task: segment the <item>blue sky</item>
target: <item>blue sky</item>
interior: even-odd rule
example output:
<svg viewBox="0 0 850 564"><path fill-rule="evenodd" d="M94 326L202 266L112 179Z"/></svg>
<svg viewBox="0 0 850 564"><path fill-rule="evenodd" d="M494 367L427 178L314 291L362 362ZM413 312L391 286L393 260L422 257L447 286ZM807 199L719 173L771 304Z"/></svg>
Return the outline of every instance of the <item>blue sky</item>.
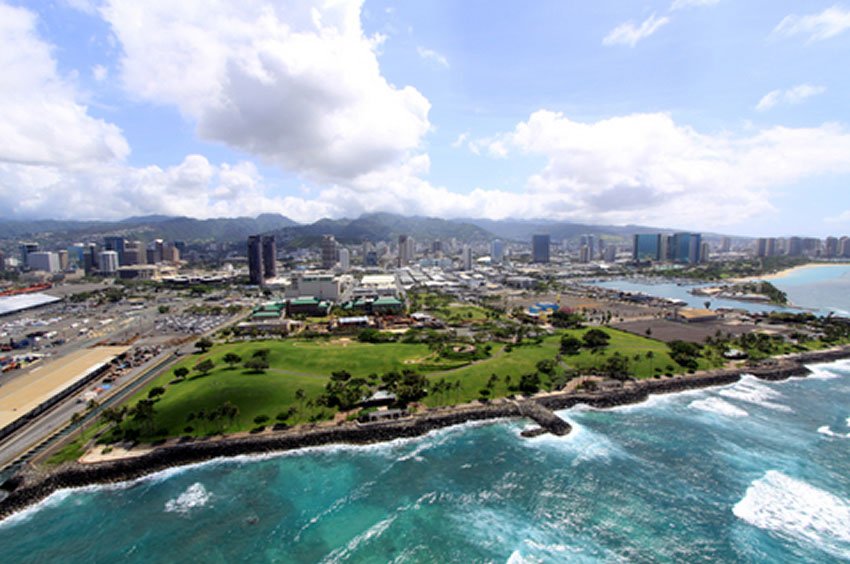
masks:
<svg viewBox="0 0 850 564"><path fill-rule="evenodd" d="M0 2L0 61L7 69L0 109L0 204L13 217L120 217L154 212L203 217L279 212L302 222L379 210L446 217L538 217L596 223L633 223L754 235L818 235L850 233L850 143L846 60L850 47L850 4L819 2L676 0L664 2L400 2L222 1L150 2L69 0Z"/></svg>

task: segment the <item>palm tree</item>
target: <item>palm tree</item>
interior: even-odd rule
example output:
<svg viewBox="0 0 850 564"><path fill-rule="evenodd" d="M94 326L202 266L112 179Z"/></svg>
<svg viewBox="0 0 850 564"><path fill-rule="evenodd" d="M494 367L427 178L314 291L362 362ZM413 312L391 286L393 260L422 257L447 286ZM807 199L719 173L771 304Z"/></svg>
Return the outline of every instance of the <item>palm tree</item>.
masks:
<svg viewBox="0 0 850 564"><path fill-rule="evenodd" d="M80 424L83 419L83 415L79 412L75 412L72 416L70 422L72 426L78 427L80 436L82 436L82 427Z"/></svg>
<svg viewBox="0 0 850 564"><path fill-rule="evenodd" d="M646 358L650 361L650 373L653 374L654 372L653 364L653 360L655 355L653 351L647 351L646 355L645 353Z"/></svg>

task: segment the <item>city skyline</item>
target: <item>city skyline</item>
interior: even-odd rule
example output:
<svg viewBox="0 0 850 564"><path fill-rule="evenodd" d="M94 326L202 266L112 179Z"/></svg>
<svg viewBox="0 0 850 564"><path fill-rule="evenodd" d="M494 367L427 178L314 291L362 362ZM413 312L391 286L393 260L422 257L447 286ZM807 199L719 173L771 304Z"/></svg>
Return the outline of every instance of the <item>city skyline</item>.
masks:
<svg viewBox="0 0 850 564"><path fill-rule="evenodd" d="M735 4L724 0L651 2L640 8L607 1L593 7L542 3L533 7L436 4L425 6L351 2L328 6L246 3L236 7L224 3L146 4L144 10L123 1L0 3L0 40L7 83L0 101L6 131L0 149L0 201L10 218L114 218L150 214L220 217L275 212L303 222L383 211L423 216L546 219L597 224L634 224L754 236L823 236L850 231L850 212L841 200L850 169L846 79L836 66L850 39L850 7L832 2ZM195 30L191 44L181 43L179 30ZM230 22L239 22L242 33L226 33Z"/></svg>

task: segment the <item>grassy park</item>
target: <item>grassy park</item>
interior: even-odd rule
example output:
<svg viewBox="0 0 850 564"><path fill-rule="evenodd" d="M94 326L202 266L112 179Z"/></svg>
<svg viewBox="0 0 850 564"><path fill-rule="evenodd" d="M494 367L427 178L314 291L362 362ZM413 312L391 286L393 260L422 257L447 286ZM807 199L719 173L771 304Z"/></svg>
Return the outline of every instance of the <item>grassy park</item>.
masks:
<svg viewBox="0 0 850 564"><path fill-rule="evenodd" d="M357 384L357 394L367 394L385 385L387 373L417 372L423 391L420 401L430 407L558 388L577 374L610 372L611 357L617 357L630 377L644 378L686 370L673 361L666 343L604 327L596 330L607 335L606 345L597 347L582 346L566 354L562 340L572 336L580 343L590 329L563 330L542 338L525 340L521 345L493 341L477 348L487 352L467 359L445 358L427 344L394 342L374 344L350 339L295 339L258 341L215 345L209 350L187 356L171 370L162 374L126 403L129 410L121 422L104 435L106 442L123 438L128 429L141 440L178 436L197 436L253 430L277 423L290 425L331 419L343 406L327 401L332 374L345 371L348 381ZM719 360L701 357L696 360L699 370L718 365ZM267 362L259 368L246 368L249 361L260 356ZM146 402L151 409L149 415L137 415L135 407Z"/></svg>

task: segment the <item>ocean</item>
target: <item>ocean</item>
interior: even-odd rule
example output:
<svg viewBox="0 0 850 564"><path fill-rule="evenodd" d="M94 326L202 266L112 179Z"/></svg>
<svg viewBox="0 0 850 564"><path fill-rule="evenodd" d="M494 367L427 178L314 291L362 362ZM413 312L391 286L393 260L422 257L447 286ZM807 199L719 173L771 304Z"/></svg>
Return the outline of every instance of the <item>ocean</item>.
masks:
<svg viewBox="0 0 850 564"><path fill-rule="evenodd" d="M769 384L748 376L734 385L654 398L643 404L604 411L579 407L558 413L573 424L575 432L565 437L520 438L525 421L514 421L458 426L419 438L366 447L326 447L271 456L224 459L164 472L128 484L59 492L38 506L0 522L0 544L6 562L84 561L91 562L251 561L278 562L552 562L641 561L840 562L850 558L850 361L818 366L814 376Z"/></svg>
<svg viewBox="0 0 850 564"><path fill-rule="evenodd" d="M639 292L656 296L682 300L692 307L702 308L707 300L713 308L736 308L752 312L771 311L801 311L795 308L803 308L819 315L836 314L850 316L850 265L834 266L811 266L795 270L787 275L770 281L779 289L786 292L793 307L782 307L772 305L691 295L689 290L696 286L703 286L707 284L681 285L663 280L653 281L630 279L617 279L598 282L593 285L605 288L631 292Z"/></svg>

